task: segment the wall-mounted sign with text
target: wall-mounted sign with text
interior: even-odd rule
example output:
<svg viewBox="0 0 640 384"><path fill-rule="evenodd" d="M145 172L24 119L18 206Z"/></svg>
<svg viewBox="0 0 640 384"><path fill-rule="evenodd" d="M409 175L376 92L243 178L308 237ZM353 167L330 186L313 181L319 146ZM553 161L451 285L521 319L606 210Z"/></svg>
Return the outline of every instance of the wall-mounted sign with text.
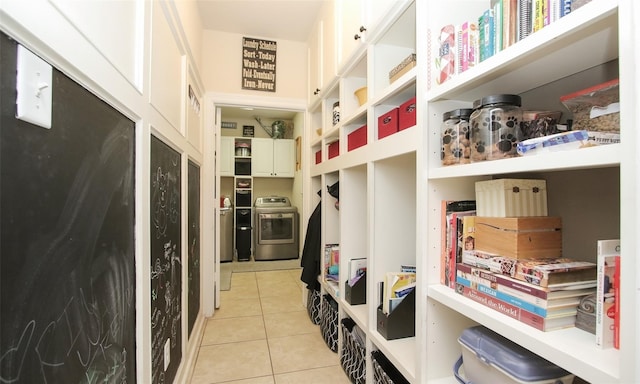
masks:
<svg viewBox="0 0 640 384"><path fill-rule="evenodd" d="M270 41L252 38L243 37L242 46L242 89L257 90L261 91L276 92L276 51L277 43L274 41Z"/></svg>

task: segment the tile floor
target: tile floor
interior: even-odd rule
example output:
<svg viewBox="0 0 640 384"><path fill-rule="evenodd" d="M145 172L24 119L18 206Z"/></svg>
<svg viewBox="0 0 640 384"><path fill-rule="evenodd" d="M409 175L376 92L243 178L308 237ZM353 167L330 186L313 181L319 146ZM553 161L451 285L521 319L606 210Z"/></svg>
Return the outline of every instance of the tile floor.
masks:
<svg viewBox="0 0 640 384"><path fill-rule="evenodd" d="M211 384L216 383L239 384L350 384L349 380L341 368L337 354L330 351L324 342L318 326L311 322L302 301L303 284L300 280L300 269L274 271L233 273L230 291L221 291L221 305L212 318L208 319L190 384Z"/></svg>

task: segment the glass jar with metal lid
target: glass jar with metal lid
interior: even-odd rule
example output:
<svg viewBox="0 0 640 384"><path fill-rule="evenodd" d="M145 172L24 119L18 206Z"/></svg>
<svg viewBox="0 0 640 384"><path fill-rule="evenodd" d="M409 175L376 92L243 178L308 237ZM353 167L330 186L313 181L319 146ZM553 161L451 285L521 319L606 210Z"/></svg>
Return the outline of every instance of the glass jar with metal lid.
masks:
<svg viewBox="0 0 640 384"><path fill-rule="evenodd" d="M469 121L472 109L464 108L466 109L457 109L443 114L443 122L441 128L441 157L442 165L446 166L457 164L468 164L470 161L471 145L470 136Z"/></svg>
<svg viewBox="0 0 640 384"><path fill-rule="evenodd" d="M475 162L513 157L517 156L517 144L521 139L521 129L520 125L522 120L521 99L519 95L502 94L483 97L480 101L479 106L470 116L471 132L471 161Z"/></svg>

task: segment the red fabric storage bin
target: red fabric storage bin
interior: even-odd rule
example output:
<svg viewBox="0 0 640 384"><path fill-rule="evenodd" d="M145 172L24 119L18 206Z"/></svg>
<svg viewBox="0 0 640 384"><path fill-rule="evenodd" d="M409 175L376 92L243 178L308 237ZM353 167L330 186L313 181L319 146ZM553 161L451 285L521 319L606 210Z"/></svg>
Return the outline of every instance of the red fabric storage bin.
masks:
<svg viewBox="0 0 640 384"><path fill-rule="evenodd" d="M348 144L347 142L348 151L358 148L367 144L367 126L363 124L363 126L355 130L348 135Z"/></svg>
<svg viewBox="0 0 640 384"><path fill-rule="evenodd" d="M318 150L315 154L315 164L318 164L322 162L322 150Z"/></svg>
<svg viewBox="0 0 640 384"><path fill-rule="evenodd" d="M403 103L399 108L399 112L398 121L399 119L398 128L399 131L416 125L416 96Z"/></svg>
<svg viewBox="0 0 640 384"><path fill-rule="evenodd" d="M329 144L328 149L328 159L334 158L335 157L339 155L339 140Z"/></svg>
<svg viewBox="0 0 640 384"><path fill-rule="evenodd" d="M388 112L378 117L378 140L395 133L398 132L398 118L399 108L394 108Z"/></svg>

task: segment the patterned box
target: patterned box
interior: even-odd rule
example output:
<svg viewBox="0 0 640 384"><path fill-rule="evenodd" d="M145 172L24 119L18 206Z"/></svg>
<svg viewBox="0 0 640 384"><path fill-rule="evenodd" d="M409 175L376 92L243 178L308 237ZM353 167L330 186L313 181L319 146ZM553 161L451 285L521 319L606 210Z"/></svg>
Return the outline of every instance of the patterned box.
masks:
<svg viewBox="0 0 640 384"><path fill-rule="evenodd" d="M475 183L475 191L477 206L477 215L487 217L518 217L547 216L548 212L547 205L547 198L546 181L537 179L493 179L495 180L480 181Z"/></svg>

